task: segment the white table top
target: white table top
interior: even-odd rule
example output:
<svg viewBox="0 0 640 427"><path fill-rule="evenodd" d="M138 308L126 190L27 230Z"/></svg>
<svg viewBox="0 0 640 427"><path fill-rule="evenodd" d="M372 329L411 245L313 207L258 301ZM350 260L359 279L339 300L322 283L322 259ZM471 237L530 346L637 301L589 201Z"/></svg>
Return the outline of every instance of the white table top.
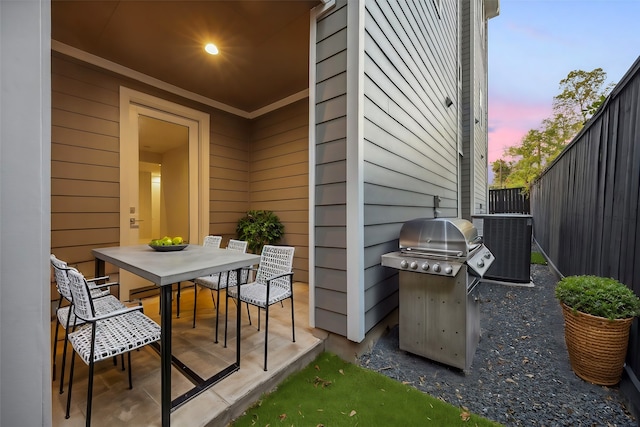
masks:
<svg viewBox="0 0 640 427"><path fill-rule="evenodd" d="M258 264L260 259L259 255L238 252L230 250L206 247L191 244L183 250L171 252L159 252L146 245L99 248L92 250L93 255L97 258L133 273L154 283L159 286L163 286L194 279L202 276L249 266L253 264Z"/></svg>

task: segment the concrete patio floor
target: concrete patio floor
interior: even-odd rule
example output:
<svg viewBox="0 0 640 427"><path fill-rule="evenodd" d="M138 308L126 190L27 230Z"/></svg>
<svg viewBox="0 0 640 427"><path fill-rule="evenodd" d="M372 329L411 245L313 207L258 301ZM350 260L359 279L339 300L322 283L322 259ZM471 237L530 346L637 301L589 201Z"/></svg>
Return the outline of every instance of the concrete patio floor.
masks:
<svg viewBox="0 0 640 427"><path fill-rule="evenodd" d="M308 284L294 283L296 343L292 342L290 302L286 300L283 307L277 304L270 307L268 371L263 371L264 343L264 329L257 331L257 309L251 306L251 318L254 325L249 325L245 305L242 308L241 351L240 369L175 410L171 415L171 426L225 426L258 400L261 394L272 389L290 374L303 368L324 350L324 332L308 327ZM160 426L160 356L149 346L132 353L133 390L128 389L127 373L110 361L99 362L95 367L92 418L92 426ZM198 290L197 321L196 328L192 328L193 316L193 288L181 289L180 318L175 318L175 298L172 343L172 353L203 377L209 377L236 359L235 323L236 305L229 302L229 339L227 348L223 347L224 329L224 314L220 314L219 344L214 343L215 327L215 311L209 290ZM65 420L70 355L67 356L64 394L59 394L63 339L62 328L58 338L56 381L52 382L52 425L68 427L85 426L88 366L76 358L70 418ZM179 371L172 368L172 394L174 398L190 389L193 385ZM158 296L143 299L144 312L159 323ZM221 293L221 312L224 308L224 293ZM55 320L52 324L52 342L55 325ZM262 318L264 328L264 312Z"/></svg>

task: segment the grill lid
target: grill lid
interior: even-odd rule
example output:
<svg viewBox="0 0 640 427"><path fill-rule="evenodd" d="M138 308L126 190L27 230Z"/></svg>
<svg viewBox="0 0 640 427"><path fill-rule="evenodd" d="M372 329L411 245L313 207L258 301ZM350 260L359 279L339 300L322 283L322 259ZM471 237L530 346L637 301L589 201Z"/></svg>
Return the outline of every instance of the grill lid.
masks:
<svg viewBox="0 0 640 427"><path fill-rule="evenodd" d="M470 253L481 245L481 238L472 223L464 219L458 218L418 218L404 223L401 229L399 237L399 244L401 252L427 254L458 257L467 257Z"/></svg>

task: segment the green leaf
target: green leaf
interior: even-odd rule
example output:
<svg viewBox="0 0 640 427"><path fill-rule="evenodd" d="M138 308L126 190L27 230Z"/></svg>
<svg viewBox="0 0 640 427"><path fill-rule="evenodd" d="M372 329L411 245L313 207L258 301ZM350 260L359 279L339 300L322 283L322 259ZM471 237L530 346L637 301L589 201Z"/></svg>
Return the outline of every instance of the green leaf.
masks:
<svg viewBox="0 0 640 427"><path fill-rule="evenodd" d="M246 215L238 220L236 231L238 239L247 241L249 250L254 253L260 254L264 245L277 243L281 239L284 234L284 227L279 218L274 212L265 210L249 210Z"/></svg>
<svg viewBox="0 0 640 427"><path fill-rule="evenodd" d="M580 276L568 276L560 280L555 289L555 296L561 302L575 310L612 320L640 316L640 300L631 289L614 279L587 275Z"/></svg>

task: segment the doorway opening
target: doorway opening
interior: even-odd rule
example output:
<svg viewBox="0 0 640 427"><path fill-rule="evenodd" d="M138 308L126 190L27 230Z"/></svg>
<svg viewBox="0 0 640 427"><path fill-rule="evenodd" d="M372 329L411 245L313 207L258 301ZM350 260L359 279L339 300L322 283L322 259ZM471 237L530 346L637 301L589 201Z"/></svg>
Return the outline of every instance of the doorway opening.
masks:
<svg viewBox="0 0 640 427"><path fill-rule="evenodd" d="M143 115L138 117L139 127L139 161L138 220L138 242L142 244L167 236L188 238L190 229L189 220L189 128L179 124L167 122Z"/></svg>
<svg viewBox="0 0 640 427"><path fill-rule="evenodd" d="M120 88L120 246L146 244L153 238L161 238L167 235L173 237L180 236L187 242L199 244L208 232L209 224L209 115L205 113L126 88ZM120 269L119 274L121 300L129 300L131 290L149 286L150 282Z"/></svg>

